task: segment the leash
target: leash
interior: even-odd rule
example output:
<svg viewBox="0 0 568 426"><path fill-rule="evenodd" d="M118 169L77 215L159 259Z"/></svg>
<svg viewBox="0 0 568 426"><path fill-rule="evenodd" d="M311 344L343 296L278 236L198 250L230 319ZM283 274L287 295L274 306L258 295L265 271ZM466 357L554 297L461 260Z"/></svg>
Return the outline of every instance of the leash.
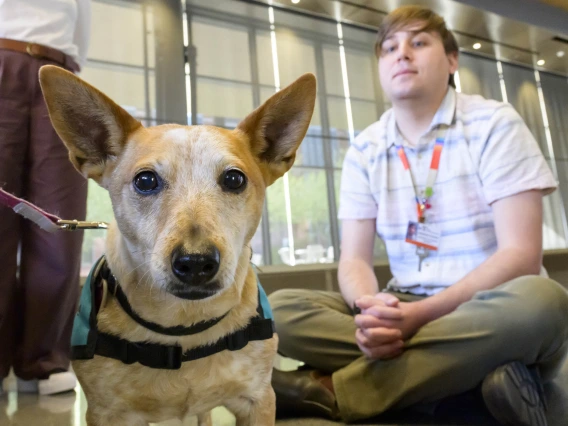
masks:
<svg viewBox="0 0 568 426"><path fill-rule="evenodd" d="M57 216L49 213L29 202L13 195L0 188L0 204L10 208L23 217L35 223L42 229L48 232L55 232L59 230L65 230L70 231L88 229L108 229L108 224L104 222L95 222L72 220L64 220Z"/></svg>

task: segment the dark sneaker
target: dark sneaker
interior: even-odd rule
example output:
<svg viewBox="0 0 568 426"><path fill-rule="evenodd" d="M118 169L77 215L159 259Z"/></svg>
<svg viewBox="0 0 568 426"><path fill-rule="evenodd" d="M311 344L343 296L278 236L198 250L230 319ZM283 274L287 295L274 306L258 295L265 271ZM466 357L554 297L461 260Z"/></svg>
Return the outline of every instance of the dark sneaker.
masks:
<svg viewBox="0 0 568 426"><path fill-rule="evenodd" d="M540 377L536 367L530 369L521 362L513 362L499 367L485 378L482 384L482 395L487 408L493 417L503 425L510 426L548 426L545 413L546 409L546 402Z"/></svg>

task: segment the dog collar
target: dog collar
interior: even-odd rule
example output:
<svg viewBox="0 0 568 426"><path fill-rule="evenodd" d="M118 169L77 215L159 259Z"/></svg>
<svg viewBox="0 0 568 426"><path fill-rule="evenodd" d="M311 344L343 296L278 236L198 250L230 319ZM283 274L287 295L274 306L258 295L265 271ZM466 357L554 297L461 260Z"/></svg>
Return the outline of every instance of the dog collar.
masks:
<svg viewBox="0 0 568 426"><path fill-rule="evenodd" d="M72 338L72 359L90 360L96 355L119 360L125 364L139 363L148 367L162 369L179 369L182 363L206 357L227 350L234 351L242 349L251 341L271 339L275 331L272 313L266 294L257 277L258 296L257 315L251 319L247 326L228 335L209 345L201 346L185 351L178 345L165 345L143 342L131 342L114 335L100 332L97 327L97 315L108 286L108 279L103 279L103 275L112 276L110 272L103 272L106 264L104 255L95 265L90 272L81 294L79 310L74 320ZM210 321L198 323L205 330ZM118 294L119 285L116 285L114 295ZM185 329L189 327L180 327Z"/></svg>

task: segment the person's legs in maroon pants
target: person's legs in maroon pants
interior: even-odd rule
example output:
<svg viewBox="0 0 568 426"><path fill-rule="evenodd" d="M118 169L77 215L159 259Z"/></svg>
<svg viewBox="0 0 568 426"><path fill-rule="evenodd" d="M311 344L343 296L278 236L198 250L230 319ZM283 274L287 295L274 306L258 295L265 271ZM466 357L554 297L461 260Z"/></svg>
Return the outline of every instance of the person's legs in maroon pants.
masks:
<svg viewBox="0 0 568 426"><path fill-rule="evenodd" d="M22 230L21 267L21 305L24 321L14 366L15 375L25 380L48 377L50 372L69 369L70 343L73 320L78 300L82 237L82 231L47 233L27 220ZM27 157L28 167L25 174L27 199L45 210L66 219L84 220L86 211L87 181L73 167L68 158L68 152L51 125L37 77L40 66L50 62L34 59L31 72L34 76L31 101L30 144Z"/></svg>
<svg viewBox="0 0 568 426"><path fill-rule="evenodd" d="M21 197L25 189L23 185L24 163L28 147L30 110L29 103L30 96L29 85L29 67L26 55L6 50L0 50L0 186L6 191ZM21 227L23 220L10 209L0 205L0 257L2 264L0 271L0 381L7 376L12 365L16 344L17 328L22 324L17 316L21 314L16 302L17 272L17 252L21 237Z"/></svg>

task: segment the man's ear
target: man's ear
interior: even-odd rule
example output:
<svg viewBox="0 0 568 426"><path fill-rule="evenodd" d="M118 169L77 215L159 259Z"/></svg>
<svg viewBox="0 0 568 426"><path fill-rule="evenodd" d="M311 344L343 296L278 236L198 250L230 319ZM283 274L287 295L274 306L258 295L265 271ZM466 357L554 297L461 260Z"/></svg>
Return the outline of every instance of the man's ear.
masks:
<svg viewBox="0 0 568 426"><path fill-rule="evenodd" d="M68 149L71 162L80 173L97 181L101 178L109 158L119 156L123 149L128 136L143 125L101 92L71 73L59 67L48 65L41 67L39 74L39 80L53 126Z"/></svg>
<svg viewBox="0 0 568 426"><path fill-rule="evenodd" d="M302 76L290 85L275 94L262 105L246 117L238 126L236 131L244 132L249 139L250 149L260 165L267 185L271 184L290 169L295 159L296 152L306 133L313 113L316 96L316 80L313 74L308 73Z"/></svg>
<svg viewBox="0 0 568 426"><path fill-rule="evenodd" d="M450 66L450 74L453 76L458 69L459 65L458 58L458 52L452 52L447 55L448 57L449 62Z"/></svg>

